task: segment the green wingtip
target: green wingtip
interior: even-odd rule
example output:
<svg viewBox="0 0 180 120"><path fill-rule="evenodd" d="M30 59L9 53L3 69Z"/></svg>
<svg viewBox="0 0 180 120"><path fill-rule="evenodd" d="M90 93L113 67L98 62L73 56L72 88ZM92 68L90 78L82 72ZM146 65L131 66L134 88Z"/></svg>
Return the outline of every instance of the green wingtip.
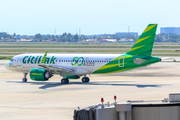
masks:
<svg viewBox="0 0 180 120"><path fill-rule="evenodd" d="M42 61L40 62L44 64L46 62L47 52L46 52L43 57Z"/></svg>

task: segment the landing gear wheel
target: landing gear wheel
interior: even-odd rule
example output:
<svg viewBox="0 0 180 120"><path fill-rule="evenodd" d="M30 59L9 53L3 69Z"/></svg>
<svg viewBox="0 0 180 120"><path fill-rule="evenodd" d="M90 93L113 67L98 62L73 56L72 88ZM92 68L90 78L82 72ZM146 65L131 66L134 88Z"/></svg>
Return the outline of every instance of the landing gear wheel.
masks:
<svg viewBox="0 0 180 120"><path fill-rule="evenodd" d="M61 81L62 84L68 84L69 83L69 79L65 78L64 77Z"/></svg>
<svg viewBox="0 0 180 120"><path fill-rule="evenodd" d="M83 77L82 80L83 83L88 83L89 82L89 78L87 77Z"/></svg>
<svg viewBox="0 0 180 120"><path fill-rule="evenodd" d="M26 77L28 73L24 73L24 78L22 80L23 82L27 82L27 78Z"/></svg>
<svg viewBox="0 0 180 120"><path fill-rule="evenodd" d="M27 78L23 78L22 80L23 82L27 82Z"/></svg>

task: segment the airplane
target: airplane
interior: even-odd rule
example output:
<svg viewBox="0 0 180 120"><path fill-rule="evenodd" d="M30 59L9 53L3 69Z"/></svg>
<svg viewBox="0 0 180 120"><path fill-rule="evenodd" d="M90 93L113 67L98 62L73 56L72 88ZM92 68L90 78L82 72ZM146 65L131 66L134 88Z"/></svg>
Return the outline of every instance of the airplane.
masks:
<svg viewBox="0 0 180 120"><path fill-rule="evenodd" d="M157 27L157 24L149 24L136 42L129 51L124 54L48 54L47 52L44 54L22 54L14 56L5 66L8 70L19 72L21 72L24 74L24 78L22 80L23 82L27 82L27 78L26 78L29 72L31 80L40 81L46 81L54 75L58 75L62 76L61 83L63 84L67 84L69 83L69 79L79 79L82 75L82 81L83 83L87 83L91 80L86 76L89 74L108 74L117 72L121 72L134 69L156 63L161 61L161 58L153 56L151 56L155 36Z"/></svg>

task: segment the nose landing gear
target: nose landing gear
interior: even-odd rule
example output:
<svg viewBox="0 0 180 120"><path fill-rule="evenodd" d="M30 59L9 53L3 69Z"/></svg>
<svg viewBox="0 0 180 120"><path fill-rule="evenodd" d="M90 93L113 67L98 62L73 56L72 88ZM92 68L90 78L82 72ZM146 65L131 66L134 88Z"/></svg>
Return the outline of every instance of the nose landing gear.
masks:
<svg viewBox="0 0 180 120"><path fill-rule="evenodd" d="M23 82L27 82L27 78L25 77L29 74L28 73L24 73L24 78L22 80Z"/></svg>

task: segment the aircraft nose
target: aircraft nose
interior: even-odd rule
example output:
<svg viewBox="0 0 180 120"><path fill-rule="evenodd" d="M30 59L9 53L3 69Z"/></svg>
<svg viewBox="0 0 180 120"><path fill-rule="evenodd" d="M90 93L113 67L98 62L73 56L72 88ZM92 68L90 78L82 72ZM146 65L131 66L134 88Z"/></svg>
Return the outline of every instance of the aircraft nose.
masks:
<svg viewBox="0 0 180 120"><path fill-rule="evenodd" d="M9 62L5 64L5 68L8 69L9 69Z"/></svg>

